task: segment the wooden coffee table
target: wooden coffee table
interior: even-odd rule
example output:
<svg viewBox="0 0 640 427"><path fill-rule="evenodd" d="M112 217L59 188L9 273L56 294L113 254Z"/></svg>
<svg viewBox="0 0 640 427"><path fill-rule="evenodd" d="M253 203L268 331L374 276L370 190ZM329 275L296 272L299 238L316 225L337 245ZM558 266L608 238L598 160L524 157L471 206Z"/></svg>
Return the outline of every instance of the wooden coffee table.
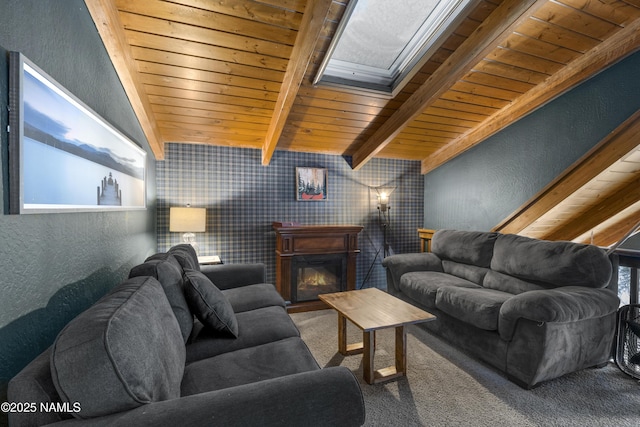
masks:
<svg viewBox="0 0 640 427"><path fill-rule="evenodd" d="M404 326L435 319L435 316L403 301L377 288L366 289L318 295L320 299L338 312L338 350L342 355L363 354L363 374L365 382L372 384L406 375L406 334ZM395 366L391 366L374 371L375 331L381 329L395 327ZM346 331L347 319L363 331L363 342L348 345Z"/></svg>

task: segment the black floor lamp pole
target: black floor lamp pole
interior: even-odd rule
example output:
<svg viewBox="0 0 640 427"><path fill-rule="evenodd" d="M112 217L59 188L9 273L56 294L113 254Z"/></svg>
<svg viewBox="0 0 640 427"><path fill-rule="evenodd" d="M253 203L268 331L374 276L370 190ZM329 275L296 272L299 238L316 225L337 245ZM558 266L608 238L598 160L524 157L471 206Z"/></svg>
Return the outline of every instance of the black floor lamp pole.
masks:
<svg viewBox="0 0 640 427"><path fill-rule="evenodd" d="M386 258L389 254L389 245L387 239L387 232L390 225L390 207L387 207L383 212L378 206L379 215L379 219L381 226L383 230L383 256Z"/></svg>

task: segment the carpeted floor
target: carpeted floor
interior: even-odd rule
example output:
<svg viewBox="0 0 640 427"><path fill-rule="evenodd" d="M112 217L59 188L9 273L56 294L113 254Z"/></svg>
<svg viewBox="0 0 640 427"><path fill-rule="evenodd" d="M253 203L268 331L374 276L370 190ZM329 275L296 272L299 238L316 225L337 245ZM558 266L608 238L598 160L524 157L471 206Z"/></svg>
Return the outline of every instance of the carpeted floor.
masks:
<svg viewBox="0 0 640 427"><path fill-rule="evenodd" d="M360 382L365 401L367 426L573 426L640 426L640 383L624 374L613 364L601 369L589 369L547 382L530 391L521 389L492 368L462 353L416 325L408 326L407 354L408 373L406 377L375 385L367 385L362 378L361 355L343 356L337 352L337 314L332 309L312 312L291 314L304 340L322 367L342 365L352 370ZM393 332L389 330L378 331L375 367L379 368L393 364ZM361 333L353 324L347 324L350 342L362 341Z"/></svg>

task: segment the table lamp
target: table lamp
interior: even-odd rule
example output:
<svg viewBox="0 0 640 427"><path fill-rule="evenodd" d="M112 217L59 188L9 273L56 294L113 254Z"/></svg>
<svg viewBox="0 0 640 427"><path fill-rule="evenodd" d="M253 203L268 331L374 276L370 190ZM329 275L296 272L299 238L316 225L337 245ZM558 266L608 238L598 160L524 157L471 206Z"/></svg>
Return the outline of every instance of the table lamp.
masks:
<svg viewBox="0 0 640 427"><path fill-rule="evenodd" d="M193 208L188 206L186 207L170 207L170 219L169 232L180 232L184 233L182 237L184 243L190 244L199 256L199 245L195 242L195 232L204 232L206 225L206 208Z"/></svg>

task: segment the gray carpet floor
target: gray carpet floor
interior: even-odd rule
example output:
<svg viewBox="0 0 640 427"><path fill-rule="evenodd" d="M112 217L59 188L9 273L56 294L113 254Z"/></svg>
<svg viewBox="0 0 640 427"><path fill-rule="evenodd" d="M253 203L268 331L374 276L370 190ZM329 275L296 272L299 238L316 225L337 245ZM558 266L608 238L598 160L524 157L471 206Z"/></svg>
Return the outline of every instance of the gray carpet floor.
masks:
<svg viewBox="0 0 640 427"><path fill-rule="evenodd" d="M407 326L407 376L376 385L366 384L362 378L362 355L342 356L337 351L337 313L331 310L291 314L304 340L321 367L344 365L353 371L360 383L366 404L366 426L616 426L640 426L640 383L624 374L613 363L601 369L588 369L546 382L532 390L525 390L508 381L504 376L489 366L459 351L417 325ZM394 335L391 330L378 331L375 364L376 369L393 364ZM349 342L362 341L361 333L353 324L348 324Z"/></svg>

